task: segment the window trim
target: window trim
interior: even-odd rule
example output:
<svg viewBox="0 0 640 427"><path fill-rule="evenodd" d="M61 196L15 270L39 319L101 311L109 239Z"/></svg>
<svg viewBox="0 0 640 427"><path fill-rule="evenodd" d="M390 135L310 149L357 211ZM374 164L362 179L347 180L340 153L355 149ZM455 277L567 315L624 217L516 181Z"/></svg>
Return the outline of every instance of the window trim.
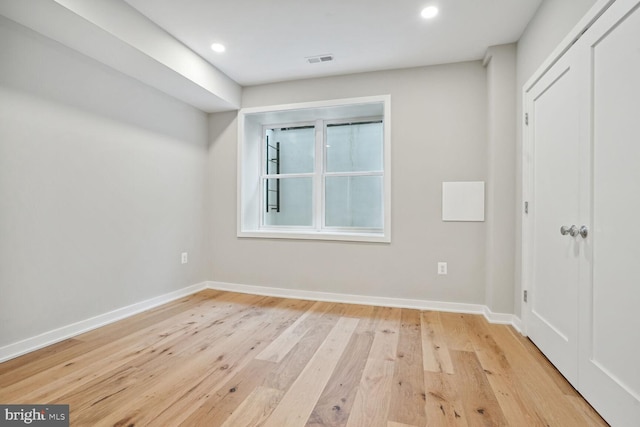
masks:
<svg viewBox="0 0 640 427"><path fill-rule="evenodd" d="M387 243L391 241L391 154L390 95L376 96L260 107L242 108L238 114L238 141L237 224L237 236L243 238L274 238L372 242ZM262 148L264 143L264 129L271 127L298 127L306 123L316 125L316 146L315 168L313 173L295 174L283 174L282 178L297 176L313 177L314 194L313 199L314 223L311 227L305 226L263 226L263 214L260 208L264 206L263 192L260 188L265 176ZM324 210L325 200L325 179L329 176L382 176L383 182L383 229L343 227L326 227ZM326 125L336 123L361 122L381 118L383 125L383 171L326 172L326 147L318 142L318 138L326 139ZM345 114L313 120L293 120L296 115L317 111L324 114L328 111L358 111L363 107L379 107L383 114ZM256 142L254 134L257 128L260 133L258 144L260 166L258 171L251 171L252 157ZM258 202L250 197L256 190L255 185L249 181L258 177ZM274 116L281 117L293 117L292 119L274 120Z"/></svg>

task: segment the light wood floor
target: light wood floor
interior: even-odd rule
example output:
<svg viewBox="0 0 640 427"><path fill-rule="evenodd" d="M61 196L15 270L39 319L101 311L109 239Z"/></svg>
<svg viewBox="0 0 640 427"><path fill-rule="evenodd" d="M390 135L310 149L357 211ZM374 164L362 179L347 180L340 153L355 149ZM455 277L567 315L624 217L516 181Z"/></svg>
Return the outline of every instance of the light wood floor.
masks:
<svg viewBox="0 0 640 427"><path fill-rule="evenodd" d="M213 291L205 291L1 364L0 369L0 403L70 403L72 426L307 426L417 427L426 426L602 426L607 425L527 339L508 326L488 324L482 316L282 299Z"/></svg>

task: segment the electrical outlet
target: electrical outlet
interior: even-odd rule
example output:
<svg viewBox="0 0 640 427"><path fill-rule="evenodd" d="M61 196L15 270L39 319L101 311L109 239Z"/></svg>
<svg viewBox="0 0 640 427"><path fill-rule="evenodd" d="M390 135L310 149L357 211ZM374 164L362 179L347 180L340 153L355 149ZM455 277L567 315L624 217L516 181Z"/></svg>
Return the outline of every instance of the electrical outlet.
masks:
<svg viewBox="0 0 640 427"><path fill-rule="evenodd" d="M188 254L187 252L183 252L181 255L181 260L182 264L184 264L188 263Z"/></svg>
<svg viewBox="0 0 640 427"><path fill-rule="evenodd" d="M445 262L438 262L437 266L438 270L438 275L447 275L447 263Z"/></svg>

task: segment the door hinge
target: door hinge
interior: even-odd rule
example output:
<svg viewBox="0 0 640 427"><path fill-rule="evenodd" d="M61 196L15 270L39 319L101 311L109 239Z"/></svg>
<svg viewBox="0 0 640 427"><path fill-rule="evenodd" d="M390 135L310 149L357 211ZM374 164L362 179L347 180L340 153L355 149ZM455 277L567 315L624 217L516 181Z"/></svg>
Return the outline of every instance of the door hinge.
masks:
<svg viewBox="0 0 640 427"><path fill-rule="evenodd" d="M529 213L529 203L530 202L526 201L524 203L524 213L527 214Z"/></svg>
<svg viewBox="0 0 640 427"><path fill-rule="evenodd" d="M527 125L528 127L529 122L529 118L528 113L525 113L525 125Z"/></svg>
<svg viewBox="0 0 640 427"><path fill-rule="evenodd" d="M529 291L525 290L523 292L523 299L525 303L528 301L528 292Z"/></svg>

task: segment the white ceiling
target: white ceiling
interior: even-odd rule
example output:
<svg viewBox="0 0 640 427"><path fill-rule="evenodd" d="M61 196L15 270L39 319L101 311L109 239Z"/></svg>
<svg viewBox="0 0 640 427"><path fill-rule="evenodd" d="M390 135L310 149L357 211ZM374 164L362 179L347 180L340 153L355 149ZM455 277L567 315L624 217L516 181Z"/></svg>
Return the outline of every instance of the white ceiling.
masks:
<svg viewBox="0 0 640 427"><path fill-rule="evenodd" d="M304 78L447 63L481 59L487 47L517 41L542 0L180 0L124 0L242 86ZM436 5L441 13L433 20L423 20L419 12L428 5ZM309 64L304 57L333 53L334 62ZM228 48L224 54L216 54L209 48L212 42L221 42Z"/></svg>

